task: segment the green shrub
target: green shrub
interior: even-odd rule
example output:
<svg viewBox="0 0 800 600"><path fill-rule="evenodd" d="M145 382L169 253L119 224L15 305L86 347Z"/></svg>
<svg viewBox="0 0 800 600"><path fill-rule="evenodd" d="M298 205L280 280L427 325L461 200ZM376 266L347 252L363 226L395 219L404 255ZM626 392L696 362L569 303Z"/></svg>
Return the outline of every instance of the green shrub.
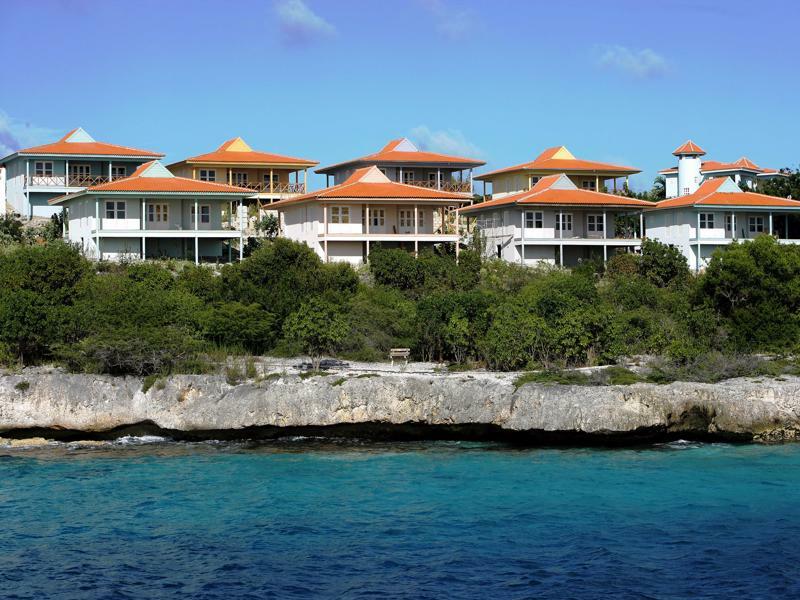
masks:
<svg viewBox="0 0 800 600"><path fill-rule="evenodd" d="M244 376L242 370L236 366L227 366L225 369L225 375L226 381L229 385L234 386L238 385L243 382Z"/></svg>
<svg viewBox="0 0 800 600"><path fill-rule="evenodd" d="M26 392L30 387L30 383L27 381L21 381L17 383L16 383L14 387L17 390L21 392Z"/></svg>

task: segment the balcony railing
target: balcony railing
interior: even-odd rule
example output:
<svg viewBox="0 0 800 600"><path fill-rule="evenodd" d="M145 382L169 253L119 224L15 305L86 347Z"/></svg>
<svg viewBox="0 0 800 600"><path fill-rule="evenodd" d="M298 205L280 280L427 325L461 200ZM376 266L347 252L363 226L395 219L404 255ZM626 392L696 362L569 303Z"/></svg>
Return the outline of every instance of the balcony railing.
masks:
<svg viewBox="0 0 800 600"><path fill-rule="evenodd" d="M429 189L439 189L442 191L460 193L471 193L471 187L469 182L447 181L442 181L441 186L437 186L437 182L435 180L431 181L421 180L407 180L403 183Z"/></svg>
<svg viewBox="0 0 800 600"><path fill-rule="evenodd" d="M34 175L29 177L27 185L31 186L54 187L89 187L109 182L113 178L107 176L93 175L75 175L65 176L43 175ZM124 177L121 176L113 179L120 179Z"/></svg>
<svg viewBox="0 0 800 600"><path fill-rule="evenodd" d="M233 185L251 190L258 193L291 194L301 194L305 193L305 183L275 183L271 185L269 183L261 182L243 182L241 183L233 182Z"/></svg>

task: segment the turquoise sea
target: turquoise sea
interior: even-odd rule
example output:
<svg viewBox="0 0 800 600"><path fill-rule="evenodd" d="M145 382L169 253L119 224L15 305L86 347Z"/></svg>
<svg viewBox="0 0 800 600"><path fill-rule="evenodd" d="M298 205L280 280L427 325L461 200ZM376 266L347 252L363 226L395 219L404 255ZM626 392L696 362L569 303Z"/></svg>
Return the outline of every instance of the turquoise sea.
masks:
<svg viewBox="0 0 800 600"><path fill-rule="evenodd" d="M298 439L265 444L204 443L190 444L128 439L103 447L58 446L0 451L0 598L616 598L800 598L800 445L773 446L677 443L632 449L522 449L490 444L442 442L385 444Z"/></svg>

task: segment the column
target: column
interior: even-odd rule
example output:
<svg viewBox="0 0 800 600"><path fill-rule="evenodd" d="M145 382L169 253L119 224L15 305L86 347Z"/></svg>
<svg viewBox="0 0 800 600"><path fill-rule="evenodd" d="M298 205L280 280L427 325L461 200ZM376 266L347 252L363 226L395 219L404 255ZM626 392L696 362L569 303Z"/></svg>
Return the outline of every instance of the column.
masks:
<svg viewBox="0 0 800 600"><path fill-rule="evenodd" d="M414 244L414 249L415 257L419 256L418 255L418 237L419 233L418 226L419 222L418 215L418 206L416 203L414 206L414 211L413 215L414 221L414 233L415 237Z"/></svg>
<svg viewBox="0 0 800 600"><path fill-rule="evenodd" d="M243 231L240 230L239 247L239 259L240 263L243 259L244 239Z"/></svg>
<svg viewBox="0 0 800 600"><path fill-rule="evenodd" d="M559 239L562 240L563 238L563 209L559 209L559 221L558 225L559 231ZM563 255L563 242L560 242L559 246L560 254L560 259L559 257L560 265L558 266L562 267L564 266Z"/></svg>
<svg viewBox="0 0 800 600"><path fill-rule="evenodd" d="M469 172L469 173L470 194L473 194L473 169L471 168L470 167ZM485 183L484 186L485 188Z"/></svg>
<svg viewBox="0 0 800 600"><path fill-rule="evenodd" d="M700 241L700 215L699 210L697 214L696 231L696 263L695 268L696 272L699 272L700 262L700 252L701 248Z"/></svg>
<svg viewBox="0 0 800 600"><path fill-rule="evenodd" d="M644 225L644 213L640 211L639 218L639 236L640 240L645 238Z"/></svg>
<svg viewBox="0 0 800 600"><path fill-rule="evenodd" d="M232 169L228 168L228 184L231 185L232 185Z"/></svg>
<svg viewBox="0 0 800 600"><path fill-rule="evenodd" d="M595 191L601 191L600 188L600 181L599 176L596 176L596 186Z"/></svg>
<svg viewBox="0 0 800 600"><path fill-rule="evenodd" d="M524 208L521 212L521 257L520 261L523 266L525 263L525 211Z"/></svg>
<svg viewBox="0 0 800 600"><path fill-rule="evenodd" d="M70 183L69 178L69 161L67 158L65 161L65 177L64 182L65 180L65 186L67 186L68 187Z"/></svg>
<svg viewBox="0 0 800 600"><path fill-rule="evenodd" d="M773 234L773 213L771 212L769 212L769 233L771 237Z"/></svg>
<svg viewBox="0 0 800 600"><path fill-rule="evenodd" d="M437 189L440 190L441 188L441 169L437 169Z"/></svg>
<svg viewBox="0 0 800 600"><path fill-rule="evenodd" d="M274 189L273 182L273 170L274 169L270 168L269 175L269 191L272 195Z"/></svg>
<svg viewBox="0 0 800 600"><path fill-rule="evenodd" d="M322 203L323 217L323 234L324 256L324 262L328 263L328 218L327 205Z"/></svg>
<svg viewBox="0 0 800 600"><path fill-rule="evenodd" d="M142 238L142 260L146 259L146 237L143 232L146 231L146 217L147 219L146 210L146 200L142 198L141 203L141 229L143 233Z"/></svg>
<svg viewBox="0 0 800 600"><path fill-rule="evenodd" d="M102 260L102 256L100 252L100 229L101 225L99 213L99 199L96 199L95 204L95 215L96 247L97 256L98 260Z"/></svg>
<svg viewBox="0 0 800 600"><path fill-rule="evenodd" d="M617 179L615 178L613 178L613 189L616 194L617 191Z"/></svg>
<svg viewBox="0 0 800 600"><path fill-rule="evenodd" d="M30 160L26 159L25 165L26 165L25 191L25 195L26 201L28 206L29 218L32 218L32 208L30 205L30 193L29 188L31 184L30 177L30 170L29 168L30 164Z"/></svg>
<svg viewBox="0 0 800 600"><path fill-rule="evenodd" d="M109 161L108 166L108 180L111 181L112 179L112 161Z"/></svg>
<svg viewBox="0 0 800 600"><path fill-rule="evenodd" d="M305 169L304 172L304 189L303 193L307 193L308 191L308 185L307 181L308 177L308 169Z"/></svg>
<svg viewBox="0 0 800 600"><path fill-rule="evenodd" d="M731 217L732 215L732 239L737 239L737 235L736 214L735 212L732 212Z"/></svg>
<svg viewBox="0 0 800 600"><path fill-rule="evenodd" d="M606 219L607 221L607 215L606 210L603 210L602 217L603 215L603 248L604 262L607 262L608 257L607 254L607 224ZM616 189L616 178L615 181L615 191Z"/></svg>
<svg viewBox="0 0 800 600"><path fill-rule="evenodd" d="M401 183L404 183L403 174L403 170L401 166L399 169L399 177L398 181Z"/></svg>
<svg viewBox="0 0 800 600"><path fill-rule="evenodd" d="M198 200L194 200L194 229L196 233L194 237L195 257L195 264L198 265L199 263L199 241L197 233L199 229L199 204Z"/></svg>

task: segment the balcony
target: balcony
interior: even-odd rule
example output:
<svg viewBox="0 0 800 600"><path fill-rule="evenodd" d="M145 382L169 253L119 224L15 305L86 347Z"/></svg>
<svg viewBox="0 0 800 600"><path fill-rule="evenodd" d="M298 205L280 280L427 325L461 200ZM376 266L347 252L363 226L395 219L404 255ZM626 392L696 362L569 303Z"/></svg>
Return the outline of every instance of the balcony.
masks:
<svg viewBox="0 0 800 600"><path fill-rule="evenodd" d="M429 189L438 189L445 192L462 193L471 193L471 187L470 182L448 181L442 181L441 186L437 186L436 181L414 180L407 180L403 183Z"/></svg>
<svg viewBox="0 0 800 600"><path fill-rule="evenodd" d="M280 194L304 194L306 189L305 183L280 183L272 184L261 182L238 182L233 181L233 185L251 190L257 193Z"/></svg>
<svg viewBox="0 0 800 600"><path fill-rule="evenodd" d="M53 175L33 175L28 178L26 182L26 187L89 187L109 182L113 179L107 176L93 175L88 176L84 175L57 176ZM118 177L115 179L120 179L123 177Z"/></svg>

